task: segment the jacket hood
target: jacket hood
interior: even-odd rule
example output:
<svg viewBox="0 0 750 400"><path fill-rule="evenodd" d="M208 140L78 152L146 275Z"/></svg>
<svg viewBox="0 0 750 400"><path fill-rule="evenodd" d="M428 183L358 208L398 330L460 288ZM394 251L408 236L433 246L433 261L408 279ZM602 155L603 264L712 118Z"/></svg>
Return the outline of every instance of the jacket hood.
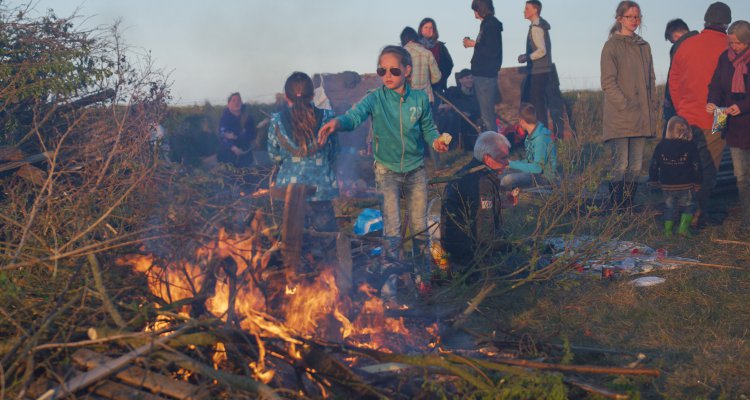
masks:
<svg viewBox="0 0 750 400"><path fill-rule="evenodd" d="M540 17L539 16L539 21L538 25L545 30L551 30L551 26L544 18Z"/></svg>
<svg viewBox="0 0 750 400"><path fill-rule="evenodd" d="M527 140L535 140L542 137L547 136L551 137L551 131L542 123L537 123L537 125L533 132L528 136Z"/></svg>

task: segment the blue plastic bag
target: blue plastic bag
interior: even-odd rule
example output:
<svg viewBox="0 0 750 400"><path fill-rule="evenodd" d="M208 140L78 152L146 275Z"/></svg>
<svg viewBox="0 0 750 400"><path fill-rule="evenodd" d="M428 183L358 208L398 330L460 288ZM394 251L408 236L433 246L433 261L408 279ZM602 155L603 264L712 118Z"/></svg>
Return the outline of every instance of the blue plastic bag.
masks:
<svg viewBox="0 0 750 400"><path fill-rule="evenodd" d="M378 231L383 229L383 222L382 215L380 210L366 208L359 215L354 225L354 233L357 235L365 235L372 232Z"/></svg>

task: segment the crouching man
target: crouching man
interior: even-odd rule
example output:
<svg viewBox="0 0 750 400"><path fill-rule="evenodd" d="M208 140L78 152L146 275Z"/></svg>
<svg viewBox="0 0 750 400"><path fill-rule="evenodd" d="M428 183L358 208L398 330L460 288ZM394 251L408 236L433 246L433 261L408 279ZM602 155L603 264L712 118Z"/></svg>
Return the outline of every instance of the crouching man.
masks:
<svg viewBox="0 0 750 400"><path fill-rule="evenodd" d="M498 176L509 164L508 158L510 145L507 139L497 132L488 131L479 135L474 145L472 161L458 172L459 179L448 184L445 189L441 213L441 243L451 265L469 266L474 258L491 253L499 242L502 226L500 180Z"/></svg>

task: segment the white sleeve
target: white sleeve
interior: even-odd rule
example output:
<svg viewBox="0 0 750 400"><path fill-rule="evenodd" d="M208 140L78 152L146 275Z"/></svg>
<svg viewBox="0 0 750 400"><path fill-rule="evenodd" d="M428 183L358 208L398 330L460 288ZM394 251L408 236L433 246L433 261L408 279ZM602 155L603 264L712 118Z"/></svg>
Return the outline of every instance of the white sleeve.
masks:
<svg viewBox="0 0 750 400"><path fill-rule="evenodd" d="M541 27L534 25L531 30L531 34L532 40L536 48L537 49L528 56L533 61L537 60L543 57L547 54L545 42L544 38L545 32Z"/></svg>

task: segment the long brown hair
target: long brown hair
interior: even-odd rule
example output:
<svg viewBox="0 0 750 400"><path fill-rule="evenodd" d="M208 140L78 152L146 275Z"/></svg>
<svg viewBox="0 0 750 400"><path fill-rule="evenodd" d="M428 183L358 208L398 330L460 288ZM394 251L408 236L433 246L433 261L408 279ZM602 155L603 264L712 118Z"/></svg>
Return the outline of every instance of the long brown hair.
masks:
<svg viewBox="0 0 750 400"><path fill-rule="evenodd" d="M281 144L295 156L306 156L314 153L318 150L316 133L319 123L312 101L314 96L314 87L311 78L306 74L302 72L293 72L286 81L284 88L286 97L291 102L291 106L282 114L282 119L288 121L291 128L292 139L294 143L290 143L277 131Z"/></svg>
<svg viewBox="0 0 750 400"><path fill-rule="evenodd" d="M611 36L622 29L622 24L617 19L624 16L625 14L630 8L634 7L638 8L640 14L642 13L641 8L637 2L633 1L621 1L618 5L616 9L616 13L615 17L616 21L609 31L609 36Z"/></svg>

